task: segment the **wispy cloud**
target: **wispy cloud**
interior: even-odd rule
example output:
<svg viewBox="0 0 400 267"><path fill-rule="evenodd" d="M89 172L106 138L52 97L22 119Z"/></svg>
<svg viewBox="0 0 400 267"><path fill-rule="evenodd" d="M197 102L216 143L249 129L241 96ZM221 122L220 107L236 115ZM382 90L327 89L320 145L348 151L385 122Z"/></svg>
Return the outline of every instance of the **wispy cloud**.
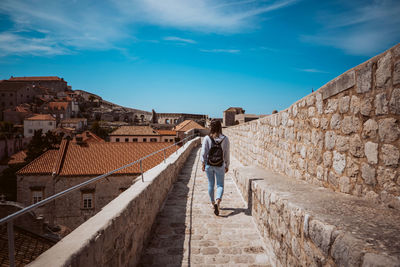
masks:
<svg viewBox="0 0 400 267"><path fill-rule="evenodd" d="M320 21L323 26L323 30L313 35L303 35L299 37L302 41L318 45L331 46L344 50L347 54L366 55L370 56L397 43L400 38L400 6L397 0L378 0L368 4L364 1L347 3L346 11L339 13L329 13L321 15Z"/></svg>
<svg viewBox="0 0 400 267"><path fill-rule="evenodd" d="M89 0L71 1L37 0L0 0L0 15L11 19L13 27L2 32L3 38L0 42L0 54L42 54L47 55L60 54L79 49L117 49L127 43L137 41L134 37L140 26L144 24L200 32L224 33L225 34L241 32L257 24L256 18L260 15L287 7L299 0L275 0L274 2L249 0L162 0L107 0L99 2L94 2ZM170 36L166 40L184 43L195 43L194 40ZM12 35L14 47L8 47L5 38ZM41 38L33 37L38 31L42 34Z"/></svg>
<svg viewBox="0 0 400 267"><path fill-rule="evenodd" d="M297 68L295 69L302 72L315 73L325 73L325 74L329 73L329 72L313 68Z"/></svg>
<svg viewBox="0 0 400 267"><path fill-rule="evenodd" d="M193 44L197 43L197 42L191 39L186 39L178 37L170 36L166 37L165 36L164 40L177 42L184 43L188 43Z"/></svg>
<svg viewBox="0 0 400 267"><path fill-rule="evenodd" d="M240 50L236 49L200 49L201 52L212 53L226 53L235 54L240 53Z"/></svg>

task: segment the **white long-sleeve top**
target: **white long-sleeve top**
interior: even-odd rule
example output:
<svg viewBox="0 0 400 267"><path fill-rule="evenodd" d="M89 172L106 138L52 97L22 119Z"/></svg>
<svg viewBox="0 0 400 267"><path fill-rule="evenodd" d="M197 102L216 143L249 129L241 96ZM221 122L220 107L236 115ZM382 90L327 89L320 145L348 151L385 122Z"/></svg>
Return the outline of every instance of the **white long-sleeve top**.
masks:
<svg viewBox="0 0 400 267"><path fill-rule="evenodd" d="M223 152L224 160L224 167L229 168L230 162L230 145L228 137L221 134L221 135L213 139L217 142L219 142L223 139L222 143L221 144ZM201 156L201 160L203 164L207 164L208 156L209 151L212 146L212 142L210 137L206 136L203 140L202 147Z"/></svg>

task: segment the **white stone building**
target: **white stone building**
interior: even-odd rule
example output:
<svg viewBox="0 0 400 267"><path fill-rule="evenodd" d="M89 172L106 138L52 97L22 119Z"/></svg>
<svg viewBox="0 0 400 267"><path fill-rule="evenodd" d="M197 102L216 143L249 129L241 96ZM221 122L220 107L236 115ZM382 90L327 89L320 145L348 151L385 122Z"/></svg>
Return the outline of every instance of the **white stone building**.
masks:
<svg viewBox="0 0 400 267"><path fill-rule="evenodd" d="M32 137L34 134L35 130L42 130L42 133L46 133L55 129L56 127L56 119L50 115L48 114L38 114L24 120L24 136L27 137Z"/></svg>

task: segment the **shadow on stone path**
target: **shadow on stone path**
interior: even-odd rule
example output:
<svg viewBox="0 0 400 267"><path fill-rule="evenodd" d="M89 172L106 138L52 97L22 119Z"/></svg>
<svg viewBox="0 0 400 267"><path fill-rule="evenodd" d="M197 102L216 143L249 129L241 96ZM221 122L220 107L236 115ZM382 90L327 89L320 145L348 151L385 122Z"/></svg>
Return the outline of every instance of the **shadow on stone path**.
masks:
<svg viewBox="0 0 400 267"><path fill-rule="evenodd" d="M232 173L228 172L225 178L225 190L221 207L220 216L215 216L208 197L207 188L208 183L206 175L201 169L200 147L192 151L169 195L163 208L157 216L151 239L144 251L139 266L269 266L262 241L250 215L248 208L242 199L231 177Z"/></svg>

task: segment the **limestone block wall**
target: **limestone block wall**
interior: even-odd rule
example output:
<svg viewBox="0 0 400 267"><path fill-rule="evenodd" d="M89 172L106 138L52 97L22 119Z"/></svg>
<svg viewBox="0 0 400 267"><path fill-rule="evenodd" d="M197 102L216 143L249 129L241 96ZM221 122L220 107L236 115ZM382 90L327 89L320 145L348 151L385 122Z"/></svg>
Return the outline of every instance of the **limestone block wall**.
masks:
<svg viewBox="0 0 400 267"><path fill-rule="evenodd" d="M186 144L168 158L166 163L162 163L144 173L144 182L137 182L104 207L101 211L84 223L34 261L28 266L136 266L139 260L144 245L149 237L153 223L172 185L176 180L180 170L184 164L192 149L200 144L200 138L196 138Z"/></svg>
<svg viewBox="0 0 400 267"><path fill-rule="evenodd" d="M400 209L400 170L399 165L400 147L400 44L348 71L320 88L315 92L298 101L285 110L248 123L227 128L223 131L231 139L231 153L245 165L256 165L292 177L348 194L368 197L386 203L391 207Z"/></svg>

